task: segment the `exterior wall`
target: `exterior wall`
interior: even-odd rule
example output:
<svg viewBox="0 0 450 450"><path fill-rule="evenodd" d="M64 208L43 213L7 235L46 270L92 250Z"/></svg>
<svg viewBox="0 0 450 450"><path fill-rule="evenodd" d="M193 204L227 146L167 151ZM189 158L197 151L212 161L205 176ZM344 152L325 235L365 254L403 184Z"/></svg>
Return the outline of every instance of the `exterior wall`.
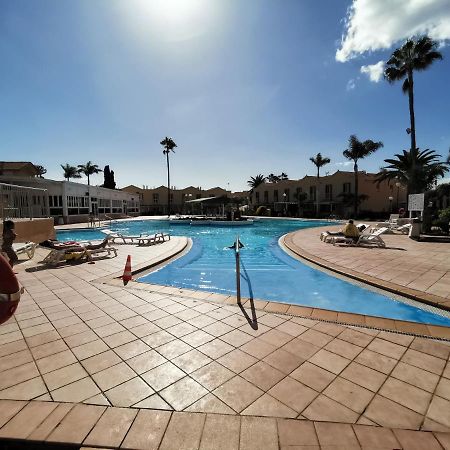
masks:
<svg viewBox="0 0 450 450"><path fill-rule="evenodd" d="M56 235L54 227L54 220L51 218L41 218L30 220L22 219L13 219L15 224L15 230L17 237L14 243L32 242L39 243L49 239L55 239ZM3 224L0 223L0 233L3 233Z"/></svg>
<svg viewBox="0 0 450 450"><path fill-rule="evenodd" d="M287 212L310 216L315 215L317 197L319 202L319 214L323 216L332 215L349 216L353 210L353 206L344 204L342 194L345 192L355 194L354 172L337 172L331 175L319 177L307 176L299 180L287 180L276 183L265 183L256 188L250 196L250 204L256 208L262 204L276 212ZM406 203L406 189L402 187L398 188L394 185L389 186L387 182L383 182L379 186L374 182L376 175L363 172L358 172L359 194L363 194L369 197L359 205L360 212L385 213L395 211L400 207L404 207ZM301 203L300 212L296 195L300 192L306 194L306 199ZM388 198L392 196L392 201Z"/></svg>
<svg viewBox="0 0 450 450"><path fill-rule="evenodd" d="M37 170L35 166L30 162L10 162L0 161L0 176L17 177L33 177L37 176Z"/></svg>
<svg viewBox="0 0 450 450"><path fill-rule="evenodd" d="M0 176L0 181L23 186L35 187L47 190L49 203L50 215L58 220L61 218L66 223L76 223L88 221L90 211L94 211L94 216L103 217L106 215L116 218L125 215L140 215L140 207L139 196L118 190L113 190L95 186L89 186L84 184L65 181L57 181L40 178L11 178Z"/></svg>
<svg viewBox="0 0 450 450"><path fill-rule="evenodd" d="M192 205L186 202L197 199L202 198L226 196L231 198L231 192L219 187L217 187L205 190L198 187L189 186L183 189L171 189L171 210L172 214L180 214L192 212ZM138 195L141 202L141 214L164 215L168 213L168 192L167 187L161 186L151 189L145 189L133 185L122 188L122 191Z"/></svg>

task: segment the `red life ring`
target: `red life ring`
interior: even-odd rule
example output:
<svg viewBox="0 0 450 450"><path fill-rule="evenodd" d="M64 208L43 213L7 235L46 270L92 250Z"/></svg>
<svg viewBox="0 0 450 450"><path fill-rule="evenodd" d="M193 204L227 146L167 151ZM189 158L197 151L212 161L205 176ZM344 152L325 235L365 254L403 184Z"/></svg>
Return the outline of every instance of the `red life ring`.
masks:
<svg viewBox="0 0 450 450"><path fill-rule="evenodd" d="M13 315L16 310L20 300L21 290L19 283L8 261L0 254L0 324L5 322Z"/></svg>

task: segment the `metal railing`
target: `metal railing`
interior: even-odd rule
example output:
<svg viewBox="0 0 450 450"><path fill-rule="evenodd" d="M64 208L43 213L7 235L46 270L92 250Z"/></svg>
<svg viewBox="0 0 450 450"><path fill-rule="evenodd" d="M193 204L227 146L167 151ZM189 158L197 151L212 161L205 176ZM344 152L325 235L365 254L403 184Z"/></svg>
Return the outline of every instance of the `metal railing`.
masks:
<svg viewBox="0 0 450 450"><path fill-rule="evenodd" d="M234 247L235 252L236 268L236 289L237 303L241 304L241 299L240 278L240 244L239 235L237 235Z"/></svg>
<svg viewBox="0 0 450 450"><path fill-rule="evenodd" d="M7 219L28 218L28 219L49 217L49 207L48 190L36 188L15 185L4 183L0 183L0 215L3 220Z"/></svg>

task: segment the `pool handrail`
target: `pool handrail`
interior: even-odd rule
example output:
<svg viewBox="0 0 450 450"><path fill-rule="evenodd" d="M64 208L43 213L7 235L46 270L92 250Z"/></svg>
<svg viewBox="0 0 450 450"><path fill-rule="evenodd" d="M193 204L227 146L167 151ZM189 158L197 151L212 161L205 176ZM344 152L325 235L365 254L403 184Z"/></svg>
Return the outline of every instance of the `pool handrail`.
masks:
<svg viewBox="0 0 450 450"><path fill-rule="evenodd" d="M236 289L237 303L240 304L241 302L240 278L240 246L239 235L237 235L234 247L236 263Z"/></svg>

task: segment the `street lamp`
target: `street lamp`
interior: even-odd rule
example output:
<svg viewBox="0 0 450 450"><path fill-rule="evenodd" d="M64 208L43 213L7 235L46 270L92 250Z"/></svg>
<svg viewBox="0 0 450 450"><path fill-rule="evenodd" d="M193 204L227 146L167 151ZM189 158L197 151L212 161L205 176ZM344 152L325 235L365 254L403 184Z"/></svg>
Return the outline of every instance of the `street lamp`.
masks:
<svg viewBox="0 0 450 450"><path fill-rule="evenodd" d="M391 196L388 197L390 204L390 213L392 213L392 205L393 197Z"/></svg>
<svg viewBox="0 0 450 450"><path fill-rule="evenodd" d="M287 205L286 201L287 195L285 191L283 194L284 207L285 217L287 214Z"/></svg>

